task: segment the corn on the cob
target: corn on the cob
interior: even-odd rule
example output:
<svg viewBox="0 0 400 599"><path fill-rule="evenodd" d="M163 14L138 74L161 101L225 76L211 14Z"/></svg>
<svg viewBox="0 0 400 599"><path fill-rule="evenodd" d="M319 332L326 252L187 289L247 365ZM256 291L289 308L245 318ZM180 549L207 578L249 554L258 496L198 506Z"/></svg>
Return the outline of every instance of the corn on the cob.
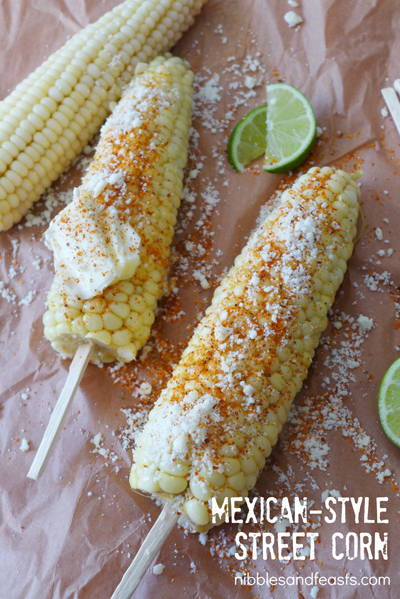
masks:
<svg viewBox="0 0 400 599"><path fill-rule="evenodd" d="M71 163L97 132L108 114L110 103L117 101L121 95L121 87L131 79L134 69L139 62L148 62L158 55L169 50L189 27L206 0L127 0L74 36L18 86L0 105L0 231L8 229L22 218L44 191Z"/></svg>
<svg viewBox="0 0 400 599"><path fill-rule="evenodd" d="M132 360L148 338L157 301L162 294L167 270L169 253L182 191L183 170L186 165L191 112L193 74L179 58L157 57L150 65L142 64L137 66L138 75L134 78L122 100L102 128L100 140L94 159L80 189L80 209L89 211L92 201L102 211L112 205L122 220L128 221L140 238L139 265L131 278L113 283L100 294L85 301L76 294L68 295L60 281L62 274L58 273L48 296L48 310L44 315L45 335L52 343L53 348L66 357L72 357L80 343L89 340L95 344L92 359L107 362L117 359L126 362ZM64 215L68 215L74 201L55 218L63 227Z"/></svg>
<svg viewBox="0 0 400 599"><path fill-rule="evenodd" d="M226 497L245 496L254 486L285 422L294 397L301 387L319 342L320 335L327 325L327 315L346 270L346 262L352 253L358 212L359 188L347 173L326 167L312 169L282 195L282 203L255 232L214 296L212 304L197 329L171 379L150 413L148 421L138 439L130 479L131 486L180 505L183 520L202 533L211 527L210 507L213 496L221 506Z"/></svg>

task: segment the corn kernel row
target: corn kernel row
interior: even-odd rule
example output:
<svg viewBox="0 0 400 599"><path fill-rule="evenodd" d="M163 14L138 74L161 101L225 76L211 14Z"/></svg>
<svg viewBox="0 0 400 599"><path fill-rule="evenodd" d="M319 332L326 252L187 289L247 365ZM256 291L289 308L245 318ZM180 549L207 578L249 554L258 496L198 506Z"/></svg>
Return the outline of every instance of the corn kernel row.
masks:
<svg viewBox="0 0 400 599"><path fill-rule="evenodd" d="M121 89L132 77L134 69L139 62L148 62L157 55L169 50L189 27L206 0L127 0L74 36L20 84L0 105L0 231L8 229L21 219L45 190L70 164L99 130L113 104L121 95Z"/></svg>
<svg viewBox="0 0 400 599"><path fill-rule="evenodd" d="M187 160L191 111L193 74L179 58L158 57L148 65L140 63L137 67L138 74L134 79L117 107L104 125L94 159L81 186L81 197L93 197L85 188L93 177L105 170L125 173L125 191L120 191L113 203L116 208L130 215L130 223L141 238L139 266L131 279L117 282L110 286L100 295L85 301L75 297L66 297L58 292L57 279L48 294L48 309L44 315L45 335L52 343L53 348L66 357L72 357L80 343L90 340L95 346L91 359L103 362L118 360L127 362L133 359L149 337L157 301L163 293L168 264L169 253L182 192L183 171ZM132 121L131 114L136 110L142 110L140 128L126 128L126 114ZM109 185L95 199L105 206L110 204Z"/></svg>
<svg viewBox="0 0 400 599"><path fill-rule="evenodd" d="M229 497L245 497L254 486L285 422L293 400L307 374L322 331L327 327L327 315L346 270L346 263L352 253L359 207L359 188L347 173L326 167L312 169L300 178L293 187L282 194L282 203L257 230L214 295L212 304L198 327L165 389L156 403L138 440L130 477L131 487L177 503L182 512L181 522L203 533L211 527L211 497L215 498L220 506Z"/></svg>

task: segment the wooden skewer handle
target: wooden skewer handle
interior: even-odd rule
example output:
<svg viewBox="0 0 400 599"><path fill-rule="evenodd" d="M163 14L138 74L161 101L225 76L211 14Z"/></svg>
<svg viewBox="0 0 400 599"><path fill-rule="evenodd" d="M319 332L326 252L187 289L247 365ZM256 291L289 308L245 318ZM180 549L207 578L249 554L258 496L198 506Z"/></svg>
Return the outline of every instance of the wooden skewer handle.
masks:
<svg viewBox="0 0 400 599"><path fill-rule="evenodd" d="M71 364L66 382L57 402L42 440L27 476L32 479L36 480L43 474L55 444L62 429L74 396L85 371L90 358L91 351L93 346L88 342L79 346Z"/></svg>
<svg viewBox="0 0 400 599"><path fill-rule="evenodd" d="M394 122L400 135L400 103L396 91L392 88L385 88L381 90L381 92L383 97L388 107ZM395 85L396 89L398 88L397 79Z"/></svg>
<svg viewBox="0 0 400 599"><path fill-rule="evenodd" d="M130 566L124 575L120 583L113 594L111 599L129 599L139 584L150 565L177 523L179 516L171 504L167 503L163 509L159 517L147 536Z"/></svg>

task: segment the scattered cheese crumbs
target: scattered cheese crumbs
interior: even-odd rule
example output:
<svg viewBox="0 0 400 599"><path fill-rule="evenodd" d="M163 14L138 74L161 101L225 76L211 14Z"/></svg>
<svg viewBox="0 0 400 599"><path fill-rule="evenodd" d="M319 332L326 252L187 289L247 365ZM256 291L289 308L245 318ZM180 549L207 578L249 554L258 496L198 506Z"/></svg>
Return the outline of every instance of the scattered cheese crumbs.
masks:
<svg viewBox="0 0 400 599"><path fill-rule="evenodd" d="M360 315L357 321L358 324L362 330L367 331L371 330L373 328L374 324L374 323L373 319L362 315Z"/></svg>
<svg viewBox="0 0 400 599"><path fill-rule="evenodd" d="M160 564L155 565L153 568L153 573L156 575L161 575L163 572L165 568L165 565L164 565L160 563Z"/></svg>
<svg viewBox="0 0 400 599"><path fill-rule="evenodd" d="M104 441L103 437L101 433L97 433L94 437L94 438L89 441L94 444L96 448L91 452L94 453L99 453L102 457L107 457L108 453L108 450L107 450L103 447Z"/></svg>
<svg viewBox="0 0 400 599"><path fill-rule="evenodd" d="M319 126L317 126L316 131L316 136L319 137L321 136L323 131L322 130Z"/></svg>
<svg viewBox="0 0 400 599"><path fill-rule="evenodd" d="M206 545L208 538L208 537L207 533L200 533L199 536L199 540L202 545Z"/></svg>
<svg viewBox="0 0 400 599"><path fill-rule="evenodd" d="M198 270L194 270L193 273L193 278L198 281L200 282L202 288L205 289L209 289L210 287L210 285L207 280L205 276L202 272Z"/></svg>
<svg viewBox="0 0 400 599"><path fill-rule="evenodd" d="M388 111L386 107L383 107L381 110L381 114L383 118L386 118L388 115Z"/></svg>
<svg viewBox="0 0 400 599"><path fill-rule="evenodd" d="M29 443L27 439L25 438L23 438L21 442L20 449L21 451L26 452L29 450Z"/></svg>
<svg viewBox="0 0 400 599"><path fill-rule="evenodd" d="M287 23L290 28L294 27L303 22L303 21L302 17L293 11L289 11L284 15L284 19Z"/></svg>
<svg viewBox="0 0 400 599"><path fill-rule="evenodd" d="M255 77L247 76L245 78L245 85L248 89L252 89L256 86L257 82L257 80Z"/></svg>
<svg viewBox="0 0 400 599"><path fill-rule="evenodd" d="M92 496L92 492L91 491L86 494L90 497Z"/></svg>
<svg viewBox="0 0 400 599"><path fill-rule="evenodd" d="M288 4L293 7L295 8L299 6L298 2L295 1L297 0L288 0Z"/></svg>
<svg viewBox="0 0 400 599"><path fill-rule="evenodd" d="M383 239L383 234L382 229L378 227L378 228L375 229L375 234L377 239L380 241Z"/></svg>
<svg viewBox="0 0 400 599"><path fill-rule="evenodd" d="M148 395L151 393L152 389L152 385L148 382L142 382L140 386L140 393L143 395Z"/></svg>
<svg viewBox="0 0 400 599"><path fill-rule="evenodd" d="M30 290L27 296L21 300L20 300L19 304L20 306L25 305L30 305L35 297L36 296L36 292L34 290Z"/></svg>
<svg viewBox="0 0 400 599"><path fill-rule="evenodd" d="M275 531L278 533L285 533L287 528L290 527L290 522L289 520L285 518L281 518L281 519L277 521L274 525Z"/></svg>
<svg viewBox="0 0 400 599"><path fill-rule="evenodd" d="M391 248L390 247L387 251L387 256L390 257L393 253L393 249Z"/></svg>
<svg viewBox="0 0 400 599"><path fill-rule="evenodd" d="M9 302L14 302L16 298L16 296L12 290L6 287L4 282L0 280L0 297L1 297Z"/></svg>
<svg viewBox="0 0 400 599"><path fill-rule="evenodd" d="M385 250L381 249L380 250L379 249L377 253L380 257L384 257L385 255Z"/></svg>
<svg viewBox="0 0 400 599"><path fill-rule="evenodd" d="M310 594L313 599L316 599L317 596L319 591L319 587L315 586L311 589L311 590Z"/></svg>
<svg viewBox="0 0 400 599"><path fill-rule="evenodd" d="M393 474L392 473L390 469L386 468L384 471L377 473L377 478L379 483L382 484L384 480L384 478L389 477Z"/></svg>
<svg viewBox="0 0 400 599"><path fill-rule="evenodd" d="M190 573L195 573L197 572L197 568L195 563L193 562L191 562L190 567Z"/></svg>

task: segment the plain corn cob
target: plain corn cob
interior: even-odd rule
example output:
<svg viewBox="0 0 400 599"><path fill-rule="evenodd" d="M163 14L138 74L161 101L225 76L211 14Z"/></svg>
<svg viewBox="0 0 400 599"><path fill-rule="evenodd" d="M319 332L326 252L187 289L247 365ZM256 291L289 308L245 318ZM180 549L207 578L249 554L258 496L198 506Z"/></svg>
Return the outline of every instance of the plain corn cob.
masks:
<svg viewBox="0 0 400 599"><path fill-rule="evenodd" d="M56 277L48 296L48 310L44 315L45 335L52 343L53 348L66 357L72 357L80 343L90 340L95 346L92 355L93 360L108 362L116 359L127 362L135 358L137 352L145 343L149 336L157 301L162 294L165 283L171 242L182 192L183 171L187 160L189 130L191 122L191 107L193 74L179 58L158 57L149 65L139 64L136 71L144 71L135 77L122 99L103 127L94 159L80 189L81 200L85 207L85 198L104 206L112 204L120 211L121 218L129 215L130 223L140 238L140 263L132 278L114 283L97 296L86 301L60 293L60 285ZM123 185L108 183L115 172L119 181L123 173ZM101 186L93 191L93 181Z"/></svg>
<svg viewBox="0 0 400 599"><path fill-rule="evenodd" d="M127 0L74 36L20 84L0 105L0 231L8 229L25 215L31 206L71 163L99 130L114 102L121 96L121 87L132 78L134 69L139 62L147 62L170 49L190 26L206 0Z"/></svg>
<svg viewBox="0 0 400 599"><path fill-rule="evenodd" d="M138 438L130 479L131 486L177 504L182 512L181 522L203 533L211 527L211 497L215 498L221 507L225 498L246 496L254 486L285 422L293 400L307 374L322 331L327 327L327 315L346 270L346 262L352 254L359 206L359 188L347 173L325 167L313 168L282 195L282 202L252 236L231 270L215 293L212 304L197 329L171 379L150 413L149 420Z"/></svg>

